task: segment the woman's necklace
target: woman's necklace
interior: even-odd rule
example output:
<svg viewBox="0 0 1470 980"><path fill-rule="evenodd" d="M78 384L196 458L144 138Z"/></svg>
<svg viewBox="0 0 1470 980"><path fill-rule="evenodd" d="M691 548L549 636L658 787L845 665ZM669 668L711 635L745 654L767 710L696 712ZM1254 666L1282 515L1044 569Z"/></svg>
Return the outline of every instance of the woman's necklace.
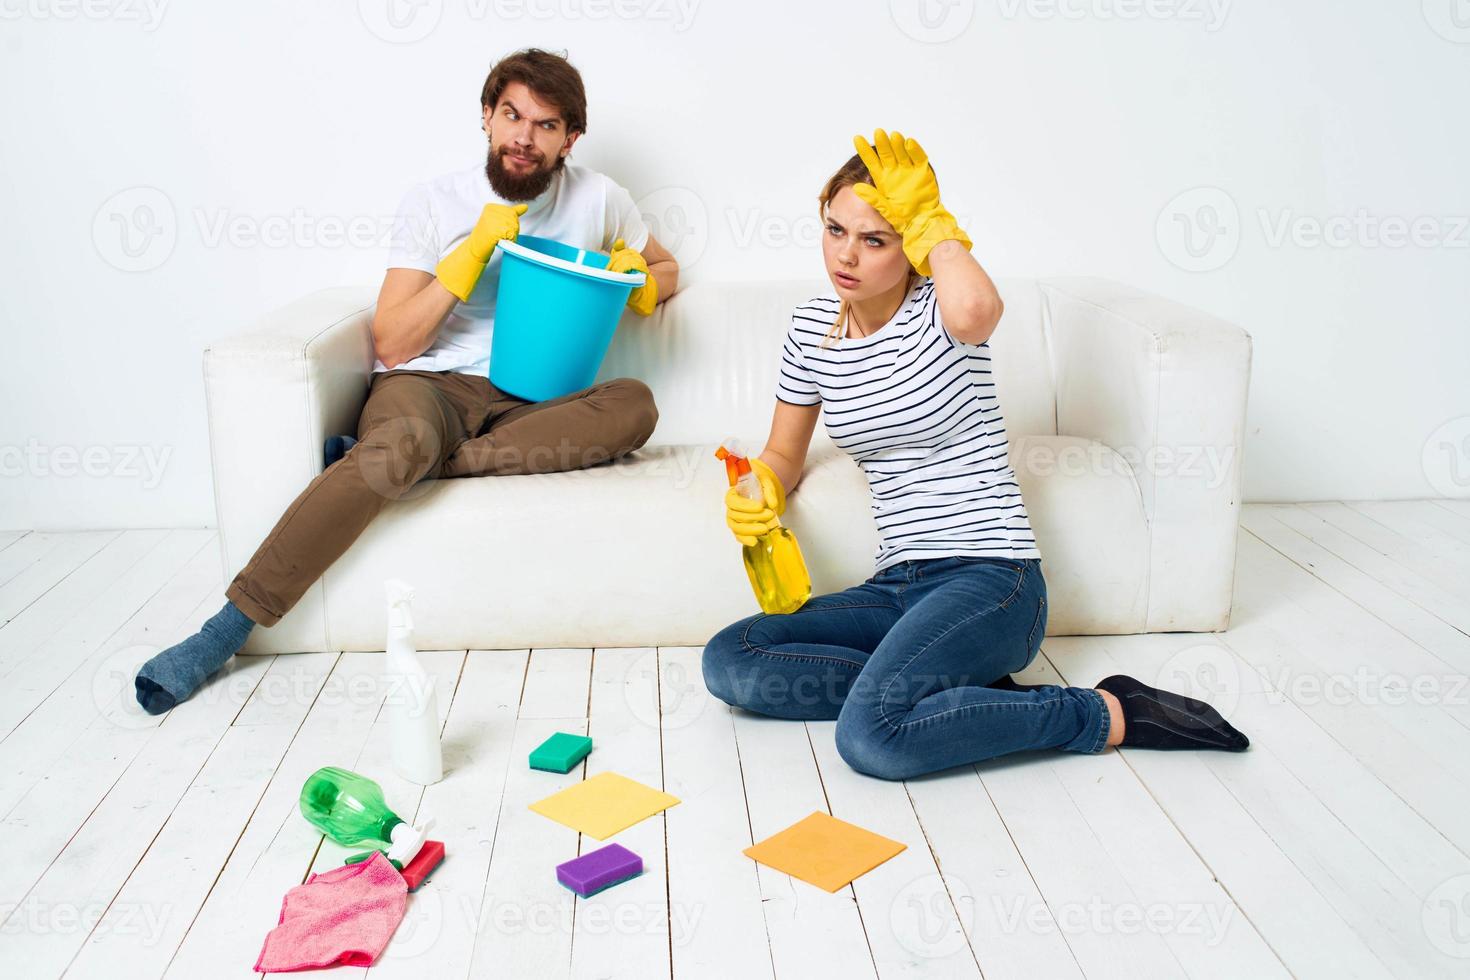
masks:
<svg viewBox="0 0 1470 980"><path fill-rule="evenodd" d="M844 326L845 337L851 339L860 339L871 335L871 331L864 329L858 324L854 306L849 305ZM890 315L889 320L902 306L902 297L897 305ZM854 337L854 330L860 331Z"/></svg>

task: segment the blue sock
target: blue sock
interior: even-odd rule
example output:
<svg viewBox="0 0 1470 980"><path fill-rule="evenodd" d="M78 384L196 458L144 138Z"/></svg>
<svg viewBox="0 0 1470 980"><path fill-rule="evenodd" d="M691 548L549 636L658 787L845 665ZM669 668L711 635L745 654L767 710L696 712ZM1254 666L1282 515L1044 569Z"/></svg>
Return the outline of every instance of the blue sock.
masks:
<svg viewBox="0 0 1470 980"><path fill-rule="evenodd" d="M324 442L324 467L328 468L341 459L357 442L356 438L349 435L335 435L327 438Z"/></svg>
<svg viewBox="0 0 1470 980"><path fill-rule="evenodd" d="M158 654L143 665L135 679L136 697L140 705L151 715L161 714L190 697L203 681L225 664L243 645L256 624L231 602L227 602L221 611L204 623L199 632Z"/></svg>

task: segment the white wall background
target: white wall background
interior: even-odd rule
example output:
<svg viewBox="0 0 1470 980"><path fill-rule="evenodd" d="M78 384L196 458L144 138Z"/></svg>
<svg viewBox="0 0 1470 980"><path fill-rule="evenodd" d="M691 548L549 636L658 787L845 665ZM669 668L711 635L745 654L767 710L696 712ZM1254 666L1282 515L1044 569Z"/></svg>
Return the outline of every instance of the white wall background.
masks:
<svg viewBox="0 0 1470 980"><path fill-rule="evenodd" d="M176 526L214 522L200 365L203 346L301 294L327 285L380 282L387 222L411 183L483 159L477 95L492 59L527 43L568 50L590 87L590 129L574 156L626 184L686 260L685 281L819 276L811 198L859 131L895 127L924 141L983 262L994 275L1096 274L1137 284L1244 324L1256 339L1244 496L1251 501L1470 495L1470 125L1470 2L1459 0L880 0L819 5L769 0L272 0L226 5L193 0L0 0L0 319L4 357L0 397L0 527Z"/></svg>

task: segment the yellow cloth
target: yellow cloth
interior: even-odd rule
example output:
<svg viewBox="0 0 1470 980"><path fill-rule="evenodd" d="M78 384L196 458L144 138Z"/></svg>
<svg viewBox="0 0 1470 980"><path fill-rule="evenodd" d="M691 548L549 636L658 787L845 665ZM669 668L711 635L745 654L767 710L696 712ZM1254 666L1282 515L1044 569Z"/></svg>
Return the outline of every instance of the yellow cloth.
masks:
<svg viewBox="0 0 1470 980"><path fill-rule="evenodd" d="M603 840L651 816L681 802L678 798L613 772L603 772L530 805L531 810L599 840Z"/></svg>
<svg viewBox="0 0 1470 980"><path fill-rule="evenodd" d="M906 845L833 817L824 812L816 811L790 827L744 850L745 855L761 863L831 892L836 891L906 849Z"/></svg>
<svg viewBox="0 0 1470 980"><path fill-rule="evenodd" d="M650 271L645 260L640 252L625 247L624 239L618 239L613 246L608 267L610 271L623 273L632 272L643 272L646 280L643 285L634 289L630 295L627 304L634 312L646 317L652 313L657 303L658 291L657 283Z"/></svg>

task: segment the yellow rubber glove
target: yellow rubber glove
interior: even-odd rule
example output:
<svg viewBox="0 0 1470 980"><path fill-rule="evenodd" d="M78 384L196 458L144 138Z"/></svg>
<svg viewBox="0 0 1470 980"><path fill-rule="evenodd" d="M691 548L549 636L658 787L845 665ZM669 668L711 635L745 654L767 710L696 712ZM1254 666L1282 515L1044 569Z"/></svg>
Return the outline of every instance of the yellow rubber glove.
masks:
<svg viewBox="0 0 1470 980"><path fill-rule="evenodd" d="M620 238L614 242L608 266L609 271L622 273L641 272L645 274L645 284L632 290L627 304L634 312L642 316L649 316L653 311L658 301L658 290L657 283L650 271L645 260L640 252L625 247L625 240Z"/></svg>
<svg viewBox="0 0 1470 980"><path fill-rule="evenodd" d="M498 242L502 240L513 240L519 235L519 217L529 206L523 203L511 206L492 203L485 206L470 235L436 265L436 276L445 287L461 301L467 301L484 270Z"/></svg>
<svg viewBox="0 0 1470 980"><path fill-rule="evenodd" d="M753 457L750 461L752 470L757 476L762 489L763 501L754 501L744 496L736 486L729 487L725 496L727 524L742 545L753 546L757 538L773 530L777 523L777 518L786 510L786 496L784 488L773 470L760 459Z"/></svg>
<svg viewBox="0 0 1470 980"><path fill-rule="evenodd" d="M973 243L958 226L956 218L941 205L937 178L929 164L927 155L915 139L905 139L899 131L887 132L876 130L872 146L861 136L853 137L857 152L874 180L874 185L854 184L854 192L883 216L903 237L903 249L913 267L923 275L931 275L928 254L939 242L956 239L969 249Z"/></svg>

